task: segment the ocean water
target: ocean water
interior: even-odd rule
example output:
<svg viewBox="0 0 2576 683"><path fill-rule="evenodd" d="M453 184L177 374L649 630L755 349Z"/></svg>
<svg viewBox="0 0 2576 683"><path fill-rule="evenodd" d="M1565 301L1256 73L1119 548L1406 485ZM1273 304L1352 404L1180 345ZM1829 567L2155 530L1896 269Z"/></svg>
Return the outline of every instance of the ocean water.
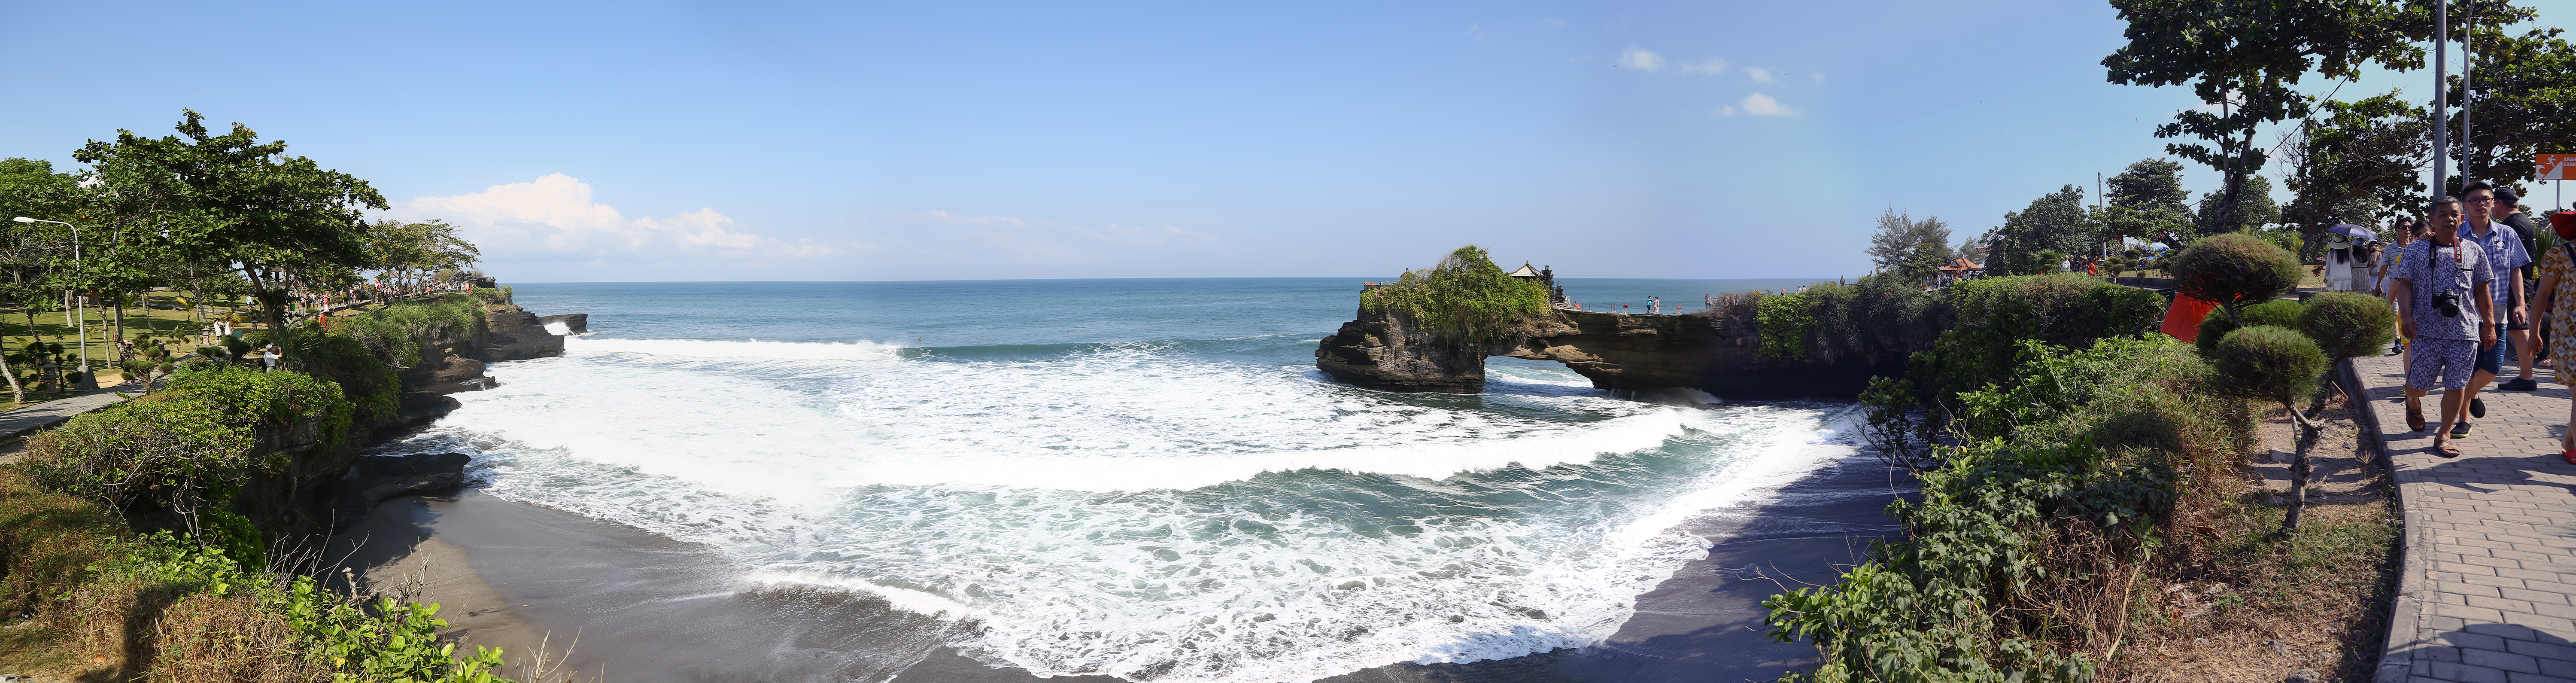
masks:
<svg viewBox="0 0 2576 683"><path fill-rule="evenodd" d="M1848 404L1735 403L1691 391L1615 397L1557 365L1493 358L1484 395L1402 395L1339 385L1313 368L1315 342L1354 314L1359 278L841 283L517 284L517 301L541 314L589 312L590 333L567 339L565 356L492 364L499 389L457 395L464 407L394 450L455 449L475 453L478 484L494 495L630 525L717 549L751 579L859 590L958 624L947 644L980 661L1046 675L1105 674L1136 681L1305 681L1393 663L1499 659L1600 642L1632 615L1635 598L1707 551L1708 542L1675 526L1752 502L1761 487L1786 482L1849 451L1813 446L1852 416ZM1658 296L1696 308L1701 293L1794 287L1796 281L1565 280L1570 295L1596 309Z"/></svg>

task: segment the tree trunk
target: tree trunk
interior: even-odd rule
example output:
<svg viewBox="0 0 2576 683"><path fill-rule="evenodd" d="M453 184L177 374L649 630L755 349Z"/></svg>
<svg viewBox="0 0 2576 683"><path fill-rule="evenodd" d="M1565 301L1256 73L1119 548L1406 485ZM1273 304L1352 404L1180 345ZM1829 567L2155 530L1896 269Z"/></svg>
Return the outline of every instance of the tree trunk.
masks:
<svg viewBox="0 0 2576 683"><path fill-rule="evenodd" d="M120 363L131 359L132 355L130 345L126 342L122 294L113 309L114 321L114 345L116 349L116 360Z"/></svg>
<svg viewBox="0 0 2576 683"><path fill-rule="evenodd" d="M2295 442L2286 516L2281 531L2284 536L2295 534L2303 516L2307 483L2313 472L2310 453L2322 430L2322 425L2312 422L2302 414L2294 404L2284 402L2284 408L2293 421L2297 437Z"/></svg>

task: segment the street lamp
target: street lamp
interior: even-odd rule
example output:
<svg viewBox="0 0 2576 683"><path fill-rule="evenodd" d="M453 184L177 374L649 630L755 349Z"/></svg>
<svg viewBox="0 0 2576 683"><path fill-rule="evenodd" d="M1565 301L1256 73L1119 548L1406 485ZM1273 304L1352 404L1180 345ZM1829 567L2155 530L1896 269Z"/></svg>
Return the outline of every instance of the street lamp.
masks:
<svg viewBox="0 0 2576 683"><path fill-rule="evenodd" d="M95 388L93 377L86 353L85 308L85 299L81 299L81 309L74 314L80 340L80 364L77 369L80 382L94 385L86 388ZM75 264L80 263L81 259L77 226L66 222L37 219L18 215L11 220L21 224L50 223L63 225L72 230Z"/></svg>

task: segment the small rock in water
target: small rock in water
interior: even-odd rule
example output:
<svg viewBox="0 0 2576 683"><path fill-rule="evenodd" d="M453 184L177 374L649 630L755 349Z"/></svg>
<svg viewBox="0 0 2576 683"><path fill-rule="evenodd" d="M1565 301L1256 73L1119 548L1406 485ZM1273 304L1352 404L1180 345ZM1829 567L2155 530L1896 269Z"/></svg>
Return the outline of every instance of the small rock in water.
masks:
<svg viewBox="0 0 2576 683"><path fill-rule="evenodd" d="M2291 674L2285 679L2286 683L2315 683L2320 679L2320 675L2315 671L2308 669L2301 669Z"/></svg>

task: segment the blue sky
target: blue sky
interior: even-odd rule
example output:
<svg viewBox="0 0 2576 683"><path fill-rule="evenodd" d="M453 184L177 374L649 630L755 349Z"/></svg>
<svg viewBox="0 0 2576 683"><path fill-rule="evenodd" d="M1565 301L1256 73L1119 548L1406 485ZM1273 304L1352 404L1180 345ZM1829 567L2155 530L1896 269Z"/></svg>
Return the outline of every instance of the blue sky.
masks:
<svg viewBox="0 0 2576 683"><path fill-rule="evenodd" d="M293 152L370 180L406 218L447 218L484 244L488 271L508 281L988 279L1051 277L1382 276L1476 242L1513 266L1528 259L1574 277L1775 278L1866 274L1861 244L1884 207L1944 218L1962 235L1984 231L2038 195L2162 153L2152 127L2195 101L2186 89L2110 86L2097 62L2124 41L2108 4L2077 2L1641 2L1014 4L906 3L270 3L218 9L202 4L0 2L1 69L0 155L47 158L68 169L71 149L123 129L166 135L184 106L289 142ZM2346 91L2403 84L2426 97L2427 72L2370 78ZM2186 178L2197 193L2215 184L2211 173ZM2542 3L2544 22L2568 13Z"/></svg>

